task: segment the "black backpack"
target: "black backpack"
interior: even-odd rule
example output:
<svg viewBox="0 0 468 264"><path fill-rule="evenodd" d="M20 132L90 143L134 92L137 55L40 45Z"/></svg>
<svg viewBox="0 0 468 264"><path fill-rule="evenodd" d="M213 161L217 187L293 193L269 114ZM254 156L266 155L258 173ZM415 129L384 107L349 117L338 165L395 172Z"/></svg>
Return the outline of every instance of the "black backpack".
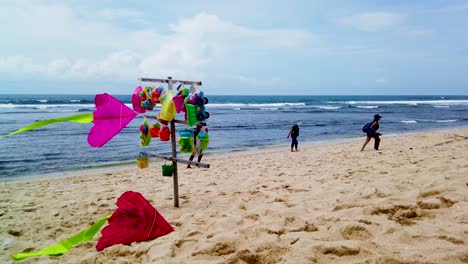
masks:
<svg viewBox="0 0 468 264"><path fill-rule="evenodd" d="M298 125L294 125L292 129L295 136L298 137L299 135L299 126Z"/></svg>
<svg viewBox="0 0 468 264"><path fill-rule="evenodd" d="M364 133L368 133L370 129L373 122L368 122L370 123L365 124L362 129L362 130Z"/></svg>

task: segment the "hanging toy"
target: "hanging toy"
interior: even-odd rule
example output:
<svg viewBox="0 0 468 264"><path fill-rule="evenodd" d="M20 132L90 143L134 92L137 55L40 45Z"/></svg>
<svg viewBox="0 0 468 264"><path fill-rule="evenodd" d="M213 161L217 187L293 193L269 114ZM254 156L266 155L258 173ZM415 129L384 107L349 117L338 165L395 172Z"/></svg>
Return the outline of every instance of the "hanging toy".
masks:
<svg viewBox="0 0 468 264"><path fill-rule="evenodd" d="M163 87L159 87L154 89L153 90L151 93L151 102L155 103L153 104L161 103L160 101L160 97L163 95L164 89Z"/></svg>
<svg viewBox="0 0 468 264"><path fill-rule="evenodd" d="M188 103L190 102L190 98L188 97L186 98L185 98L184 102L186 110L186 116L187 124L188 126L192 126L198 123L197 116L196 106L194 104Z"/></svg>
<svg viewBox="0 0 468 264"><path fill-rule="evenodd" d="M208 104L208 100L205 96L204 98L204 94L201 90L199 93L195 93L190 99L189 95L185 100L185 102L187 125L192 126L201 121L204 121L209 118L210 114L209 113L205 111L205 104Z"/></svg>
<svg viewBox="0 0 468 264"><path fill-rule="evenodd" d="M184 129L179 131L179 138L178 142L180 146L180 151L184 153L192 153L194 148L193 143L193 131L189 129Z"/></svg>
<svg viewBox="0 0 468 264"><path fill-rule="evenodd" d="M149 110L153 110L155 106L155 103L151 101L152 97L152 93L153 89L151 86L147 86L142 90L139 93L141 101L141 106L146 109Z"/></svg>
<svg viewBox="0 0 468 264"><path fill-rule="evenodd" d="M178 90L177 96L174 96L172 100L173 100L176 110L177 113L184 112L186 112L184 101L187 96L189 95L191 89L185 88Z"/></svg>
<svg viewBox="0 0 468 264"><path fill-rule="evenodd" d="M144 152L140 152L139 157L137 159L137 166L141 169L148 168L149 164L149 160L146 153Z"/></svg>
<svg viewBox="0 0 468 264"><path fill-rule="evenodd" d="M141 105L142 107L148 110L153 110L155 106L155 104L149 99L146 100L141 103Z"/></svg>
<svg viewBox="0 0 468 264"><path fill-rule="evenodd" d="M138 113L142 113L141 114L146 112L146 108L142 106L142 102L147 99L142 99L141 95L140 95L143 90L144 89L140 86L138 86L134 91L132 95L132 102L133 110Z"/></svg>
<svg viewBox="0 0 468 264"><path fill-rule="evenodd" d="M142 147L146 146L150 144L151 138L149 131L150 126L149 125L149 124L146 119L140 126L139 128L140 132L140 137L141 141L140 142L140 146Z"/></svg>
<svg viewBox="0 0 468 264"><path fill-rule="evenodd" d="M161 125L158 123L155 124L150 127L150 134L151 138L157 138L159 137L159 133Z"/></svg>
<svg viewBox="0 0 468 264"><path fill-rule="evenodd" d="M165 97L162 103L162 107L160 113L158 117L159 120L167 121L168 122L172 120L175 116L176 115L176 111L174 103L172 99L174 95L174 91L170 90L166 90Z"/></svg>
<svg viewBox="0 0 468 264"><path fill-rule="evenodd" d="M164 125L160 130L158 134L159 134L160 141L169 141L170 139L171 132L169 128L168 127Z"/></svg>
<svg viewBox="0 0 468 264"><path fill-rule="evenodd" d="M210 117L209 113L205 111L205 104L208 104L208 100L204 95L203 91L200 91L198 94L198 98L196 99L197 111L197 119L200 121L204 121Z"/></svg>
<svg viewBox="0 0 468 264"><path fill-rule="evenodd" d="M198 144L197 144L199 149L203 150L207 149L208 146L210 141L209 139L209 135L207 131L200 131L197 136L197 138Z"/></svg>
<svg viewBox="0 0 468 264"><path fill-rule="evenodd" d="M149 86L146 86L143 90L141 94L140 95L142 98L147 99L151 99L151 95L153 90L153 87Z"/></svg>

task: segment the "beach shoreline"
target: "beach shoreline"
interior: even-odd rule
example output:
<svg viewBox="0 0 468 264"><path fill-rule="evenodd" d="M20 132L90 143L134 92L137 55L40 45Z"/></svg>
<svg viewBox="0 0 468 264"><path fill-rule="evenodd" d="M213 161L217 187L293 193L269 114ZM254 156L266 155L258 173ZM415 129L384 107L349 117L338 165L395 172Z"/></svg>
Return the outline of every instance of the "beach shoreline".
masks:
<svg viewBox="0 0 468 264"><path fill-rule="evenodd" d="M38 250L72 236L116 209L115 203L122 193L129 190L141 193L164 217L176 230L163 237L129 246L117 245L98 253L94 248L100 234L90 241L80 244L61 257L44 256L27 260L21 263L101 263L105 262L130 263L338 263L465 263L468 259L468 192L468 128L454 130L385 137L378 152L369 147L364 152L359 152L362 142L360 138L347 142L304 145L299 152L290 152L288 147L207 156L202 160L212 166L208 169L186 169L184 165L179 168L179 186L180 208L173 208L173 178L161 176L160 162L142 170L131 164L111 171L87 171L78 177L65 177L5 182L1 184L0 213L0 263L13 263L9 256L13 253Z"/></svg>
<svg viewBox="0 0 468 264"><path fill-rule="evenodd" d="M106 164L83 168L78 168L54 172L33 174L6 178L2 178L2 181L6 182L17 181L30 181L52 179L67 177L76 177L83 176L90 173L92 174L101 173L110 173L136 166L136 162L131 160L112 164ZM246 147L238 149L225 149L216 151L208 152L204 154L205 159L213 156L224 157L243 155L257 152L261 152L265 150L276 151L285 151L289 149L290 143L281 143L283 144L264 145L260 146ZM382 137L381 139L415 135L430 133L444 133L462 131L468 129L468 126L461 126L443 129L435 128L418 131L387 134ZM364 133L358 137L350 137L339 139L333 139L318 141L309 140L305 141L300 141L300 148L342 143L350 143L358 141L364 141L365 137ZM154 164L160 164L164 163L153 158L149 161ZM181 153L177 154L188 159L191 154ZM290 139L286 139L286 141L290 141ZM143 147L141 150L144 151Z"/></svg>

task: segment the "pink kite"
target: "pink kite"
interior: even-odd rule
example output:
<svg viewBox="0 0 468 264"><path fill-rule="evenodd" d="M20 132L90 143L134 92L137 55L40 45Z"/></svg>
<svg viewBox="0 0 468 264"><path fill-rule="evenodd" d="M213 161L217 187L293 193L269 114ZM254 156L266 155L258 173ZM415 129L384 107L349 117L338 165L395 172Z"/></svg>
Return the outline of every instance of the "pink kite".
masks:
<svg viewBox="0 0 468 264"><path fill-rule="evenodd" d="M170 233L175 230L152 205L139 193L131 191L127 191L119 197L116 204L118 208L108 220L109 224L101 231L102 235L95 248L99 251L111 246L118 244L129 245L133 242L148 241Z"/></svg>
<svg viewBox="0 0 468 264"><path fill-rule="evenodd" d="M88 135L88 143L93 147L101 147L111 139L132 121L136 114L135 112L117 99L106 93L102 94L97 94L95 97L95 103L96 109L93 114L93 121L94 125Z"/></svg>

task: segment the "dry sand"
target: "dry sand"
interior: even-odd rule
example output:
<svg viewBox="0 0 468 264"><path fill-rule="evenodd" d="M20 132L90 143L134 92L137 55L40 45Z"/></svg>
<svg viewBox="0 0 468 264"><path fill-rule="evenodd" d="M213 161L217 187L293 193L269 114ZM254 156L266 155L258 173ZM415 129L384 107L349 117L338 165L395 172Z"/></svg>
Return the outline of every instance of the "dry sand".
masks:
<svg viewBox="0 0 468 264"><path fill-rule="evenodd" d="M175 228L175 232L151 241L111 247L99 253L94 248L100 233L91 241L79 245L60 257L43 257L24 260L23 263L386 263L468 263L468 139L468 129L459 130L382 138L381 150L375 152L370 144L364 152L359 152L362 141L326 144L305 147L299 152L290 153L287 149L271 149L217 157L209 156L203 161L211 163L211 169L180 169L180 208L173 208L172 178L162 177L160 167L154 163L149 169L141 170L134 166L101 173L89 172L85 176L0 183L0 263L11 262L9 255L16 252L38 250L73 235L114 210L117 198L127 190L141 192Z"/></svg>

